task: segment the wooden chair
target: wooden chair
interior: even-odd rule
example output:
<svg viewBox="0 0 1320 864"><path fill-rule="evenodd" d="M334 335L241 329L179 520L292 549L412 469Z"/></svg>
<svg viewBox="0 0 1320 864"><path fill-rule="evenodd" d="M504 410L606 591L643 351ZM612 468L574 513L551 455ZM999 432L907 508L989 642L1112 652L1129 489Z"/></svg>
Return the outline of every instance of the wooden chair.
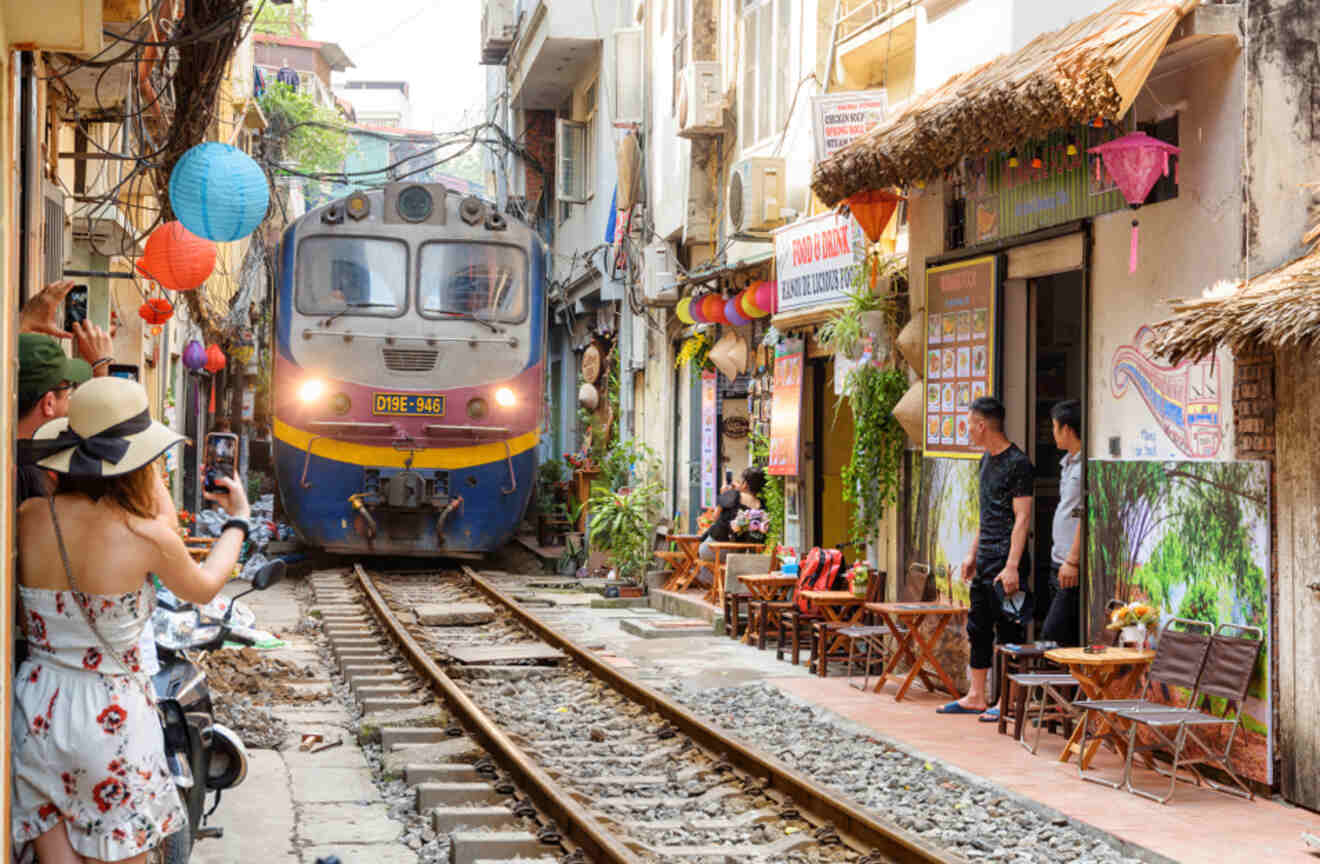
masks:
<svg viewBox="0 0 1320 864"><path fill-rule="evenodd" d="M889 633L889 628L881 624L877 624L873 613L866 612L861 623L855 625L817 620L812 625L817 647L813 650L813 661L819 677L828 677L829 660L840 660L845 662L845 676L852 677L855 673L859 661L865 677L869 678L873 671L872 666L878 662L882 670L886 659L882 641ZM887 591L887 573L876 570L867 586L865 602L870 603L884 602ZM868 648L864 655L856 656L855 647L860 642ZM878 660L874 656L876 647L881 648ZM837 646L834 654L828 654L831 646Z"/></svg>
<svg viewBox="0 0 1320 864"><path fill-rule="evenodd" d="M750 606L753 596L737 578L742 575L759 574L769 572L772 567L773 555L745 554L733 553L726 556L723 565L724 591L723 613L727 629L727 635L735 639L739 637L740 606L745 602Z"/></svg>
<svg viewBox="0 0 1320 864"><path fill-rule="evenodd" d="M780 615L793 607L793 600L791 594L788 600L769 603L757 600L750 601L748 605L748 617L749 623L755 619L757 628L757 644L758 650L765 650L767 646L770 613L774 612ZM770 569L775 569L786 556L794 556L796 552L790 547L776 545Z"/></svg>

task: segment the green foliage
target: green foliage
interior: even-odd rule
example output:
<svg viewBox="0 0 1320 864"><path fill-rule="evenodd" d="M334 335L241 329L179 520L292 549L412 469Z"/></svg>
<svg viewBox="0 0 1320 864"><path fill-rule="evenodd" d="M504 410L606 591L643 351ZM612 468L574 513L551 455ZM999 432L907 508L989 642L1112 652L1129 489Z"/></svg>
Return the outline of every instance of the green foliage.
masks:
<svg viewBox="0 0 1320 864"><path fill-rule="evenodd" d="M608 447L600 464L604 485L614 491L631 485L635 482L658 482L660 478L661 464L659 457L655 450L642 441L617 439Z"/></svg>
<svg viewBox="0 0 1320 864"><path fill-rule="evenodd" d="M553 459L539 464L537 472L537 484L535 494L538 512L547 515L555 513L557 502L555 485L565 481L565 466L563 462Z"/></svg>
<svg viewBox="0 0 1320 864"><path fill-rule="evenodd" d="M311 22L307 1L289 6L279 6L267 4L256 18L253 29L258 32L284 36L293 36L293 29L290 23L291 16L303 33L308 33Z"/></svg>
<svg viewBox="0 0 1320 864"><path fill-rule="evenodd" d="M783 541L785 513L784 481L782 476L766 474L765 483L759 496L770 523L766 536L766 547L772 550ZM753 434L750 439L750 456L753 464L764 469L769 465L769 438L761 434Z"/></svg>
<svg viewBox="0 0 1320 864"><path fill-rule="evenodd" d="M906 260L902 255L887 256L867 256L862 265L855 268L850 289L847 293L850 304L834 313L822 327L817 337L819 344L824 348L849 357L857 357L863 338L867 335L863 330L862 315L869 312L884 311L891 326L896 319L897 307L895 294L875 294L871 287L871 273L874 268L878 278L891 279L906 273Z"/></svg>
<svg viewBox="0 0 1320 864"><path fill-rule="evenodd" d="M282 159L298 171L311 173L343 171L345 159L354 145L351 136L341 129L299 125L314 122L339 126L340 118L333 109L317 104L311 92L305 89L294 90L280 82L271 82L259 102L271 125L270 134L282 140Z"/></svg>
<svg viewBox="0 0 1320 864"><path fill-rule="evenodd" d="M620 578L640 578L652 555L651 546L656 523L656 516L661 506L661 489L658 483L648 482L634 487L626 494L613 491L603 486L594 488L588 503L591 516L588 538L593 548L606 553Z"/></svg>
<svg viewBox="0 0 1320 864"><path fill-rule="evenodd" d="M889 505L897 500L906 435L891 412L908 388L907 375L895 369L880 369L864 363L849 374L849 398L854 418L854 446L851 460L842 470L844 500L853 506L851 532L853 541L864 543L873 539L879 522Z"/></svg>

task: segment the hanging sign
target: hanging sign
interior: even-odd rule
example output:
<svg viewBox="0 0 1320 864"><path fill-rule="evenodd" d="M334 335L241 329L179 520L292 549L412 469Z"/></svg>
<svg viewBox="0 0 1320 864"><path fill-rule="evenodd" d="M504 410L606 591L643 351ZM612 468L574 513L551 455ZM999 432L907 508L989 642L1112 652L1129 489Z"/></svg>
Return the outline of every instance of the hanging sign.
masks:
<svg viewBox="0 0 1320 864"><path fill-rule="evenodd" d="M713 371L702 372L701 383L701 505L703 509L715 506L717 494L717 460L718 456L717 443L718 416L717 397L717 373Z"/></svg>
<svg viewBox="0 0 1320 864"><path fill-rule="evenodd" d="M779 314L825 305L845 302L867 244L860 227L852 217L844 218L832 211L793 224L774 232Z"/></svg>
<svg viewBox="0 0 1320 864"><path fill-rule="evenodd" d="M969 438L971 403L982 396L995 394L994 369L996 321L997 269L995 256L985 256L949 265L928 268L926 272L926 393L924 451L927 456L979 457L982 453L972 445Z"/></svg>
<svg viewBox="0 0 1320 864"><path fill-rule="evenodd" d="M880 124L887 113L887 92L883 89L817 96L813 98L813 128L815 139L815 161L819 162L839 151Z"/></svg>
<svg viewBox="0 0 1320 864"><path fill-rule="evenodd" d="M777 345L774 369L770 445L768 472L773 475L796 476L799 470L801 399L805 362L805 345L802 339L788 339Z"/></svg>

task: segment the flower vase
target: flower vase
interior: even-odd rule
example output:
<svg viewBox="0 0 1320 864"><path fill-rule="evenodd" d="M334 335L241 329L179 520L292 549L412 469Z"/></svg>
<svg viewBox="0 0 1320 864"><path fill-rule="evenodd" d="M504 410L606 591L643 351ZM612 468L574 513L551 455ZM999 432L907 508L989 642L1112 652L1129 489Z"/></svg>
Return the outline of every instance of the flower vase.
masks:
<svg viewBox="0 0 1320 864"><path fill-rule="evenodd" d="M1120 641L1124 646L1137 648L1143 646L1146 633L1146 629L1138 625L1130 625L1122 628L1120 635Z"/></svg>

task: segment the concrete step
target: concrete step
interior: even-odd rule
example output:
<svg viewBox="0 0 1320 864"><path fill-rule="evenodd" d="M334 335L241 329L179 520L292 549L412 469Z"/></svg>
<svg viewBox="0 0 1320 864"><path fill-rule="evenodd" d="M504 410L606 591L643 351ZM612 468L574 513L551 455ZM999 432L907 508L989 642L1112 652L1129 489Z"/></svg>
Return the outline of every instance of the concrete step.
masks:
<svg viewBox="0 0 1320 864"><path fill-rule="evenodd" d="M424 813L436 807L448 807L468 805L497 805L507 799L508 795L498 793L492 785L483 782L469 783L439 782L420 783L415 787L417 812Z"/></svg>
<svg viewBox="0 0 1320 864"><path fill-rule="evenodd" d="M436 833L447 833L466 828L475 829L517 828L521 820L505 807L463 807L438 807L431 810L432 824Z"/></svg>
<svg viewBox="0 0 1320 864"><path fill-rule="evenodd" d="M450 833L450 864L475 864L479 861L498 861L514 858L544 858L548 848L530 834L521 831L503 832L498 831L482 832L456 831Z"/></svg>
<svg viewBox="0 0 1320 864"><path fill-rule="evenodd" d="M427 764L407 765L404 770L405 782L410 785L417 785L423 783L470 783L483 782L485 778L469 764L459 763L446 763L444 764Z"/></svg>

